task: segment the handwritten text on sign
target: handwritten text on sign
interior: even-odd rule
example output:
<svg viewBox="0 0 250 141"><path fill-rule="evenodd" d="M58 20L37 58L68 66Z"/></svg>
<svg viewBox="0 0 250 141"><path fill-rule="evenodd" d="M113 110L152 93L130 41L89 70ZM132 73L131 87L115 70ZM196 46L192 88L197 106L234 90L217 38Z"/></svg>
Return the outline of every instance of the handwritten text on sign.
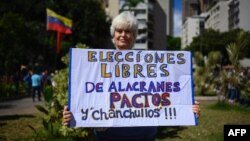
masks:
<svg viewBox="0 0 250 141"><path fill-rule="evenodd" d="M128 50L124 51L112 50L75 49L70 49L69 88L69 106L74 118L71 122L71 127L111 127L134 126L168 126L191 125L196 125L196 120L192 108L193 101L192 76L191 53L186 51L136 51Z"/></svg>

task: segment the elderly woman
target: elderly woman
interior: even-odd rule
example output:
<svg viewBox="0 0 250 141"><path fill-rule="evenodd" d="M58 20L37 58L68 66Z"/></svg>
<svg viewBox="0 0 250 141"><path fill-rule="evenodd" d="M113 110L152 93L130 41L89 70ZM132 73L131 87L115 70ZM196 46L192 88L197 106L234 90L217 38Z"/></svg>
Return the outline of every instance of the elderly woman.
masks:
<svg viewBox="0 0 250 141"><path fill-rule="evenodd" d="M109 128L99 128L95 129L98 141L154 141L156 136L157 128L158 127L113 127ZM112 23L110 31L112 36L112 40L117 50L128 50L132 49L133 45L134 45L137 34L137 22L134 16L128 12L124 12L115 17ZM63 114L64 124L64 125L68 125L69 122L72 117L72 115L67 106L65 106ZM200 115L199 104L198 102L195 102L195 105L193 105L193 112L196 113L197 117Z"/></svg>

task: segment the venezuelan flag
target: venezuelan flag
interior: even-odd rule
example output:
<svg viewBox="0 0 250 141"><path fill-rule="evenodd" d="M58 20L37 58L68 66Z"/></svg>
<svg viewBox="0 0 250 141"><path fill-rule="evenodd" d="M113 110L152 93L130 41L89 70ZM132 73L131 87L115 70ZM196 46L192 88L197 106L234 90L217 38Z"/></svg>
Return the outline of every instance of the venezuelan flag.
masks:
<svg viewBox="0 0 250 141"><path fill-rule="evenodd" d="M47 30L52 30L57 31L61 33L67 34L71 34L72 32L72 20L69 19L58 14L51 10L47 8L46 10L47 14Z"/></svg>

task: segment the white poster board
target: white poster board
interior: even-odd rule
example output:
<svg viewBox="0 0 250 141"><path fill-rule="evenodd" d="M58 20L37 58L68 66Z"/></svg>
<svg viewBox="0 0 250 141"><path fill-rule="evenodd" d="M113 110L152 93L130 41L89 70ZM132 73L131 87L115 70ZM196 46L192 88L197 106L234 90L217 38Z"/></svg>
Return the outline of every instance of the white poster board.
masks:
<svg viewBox="0 0 250 141"><path fill-rule="evenodd" d="M70 123L70 127L115 127L138 126L169 126L192 125L197 125L197 119L192 111L192 107L194 100L191 53L187 51L152 51L124 50L120 51L116 50L86 49L71 48L70 53L69 78L69 108L73 115L73 119Z"/></svg>

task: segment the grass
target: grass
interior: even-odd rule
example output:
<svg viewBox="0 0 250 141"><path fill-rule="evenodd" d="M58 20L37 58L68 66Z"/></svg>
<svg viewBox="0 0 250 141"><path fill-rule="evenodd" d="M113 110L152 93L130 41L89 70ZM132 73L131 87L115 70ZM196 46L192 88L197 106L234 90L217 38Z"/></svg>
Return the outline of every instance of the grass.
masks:
<svg viewBox="0 0 250 141"><path fill-rule="evenodd" d="M0 116L0 140L7 141L13 141L17 140L20 141L25 140L29 140L33 138L35 134L34 133L28 126L29 125L35 128L40 128L42 127L40 115L13 115L9 116Z"/></svg>
<svg viewBox="0 0 250 141"><path fill-rule="evenodd" d="M157 141L201 141L199 140L206 141L223 141L223 128L225 124L246 124L250 125L250 109L242 106L235 106L220 103L220 104L209 103L205 103L201 102L201 108L202 114L198 121L198 126L191 126L169 127L159 127L157 137ZM0 140L6 141L25 140L30 141L37 140L36 135L32 129L28 127L30 125L36 129L39 133L39 135L44 135L44 131L42 127L42 123L41 119L43 115L38 113L33 115L24 115L4 116L0 116ZM65 140L67 139L62 139L50 137L49 139L43 139L46 140ZM42 138L38 140L43 140Z"/></svg>
<svg viewBox="0 0 250 141"><path fill-rule="evenodd" d="M224 132L223 134L225 124L246 124L250 125L250 108L244 107L243 106L231 105L220 103L215 104L207 103L202 103L201 101L201 108L202 114L198 121L198 126L176 127L161 127L160 129L160 133L158 133L158 136L157 141L202 141L223 141L224 139Z"/></svg>

